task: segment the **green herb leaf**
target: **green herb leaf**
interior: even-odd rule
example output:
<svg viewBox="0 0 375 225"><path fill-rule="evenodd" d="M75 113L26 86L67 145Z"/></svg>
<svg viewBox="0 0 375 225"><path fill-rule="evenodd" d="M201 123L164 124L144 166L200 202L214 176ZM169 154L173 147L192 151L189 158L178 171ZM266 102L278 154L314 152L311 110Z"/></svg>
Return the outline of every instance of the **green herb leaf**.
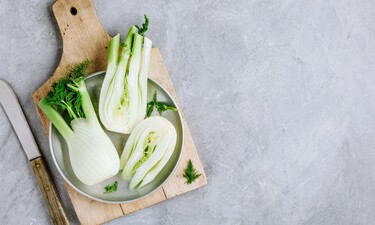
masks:
<svg viewBox="0 0 375 225"><path fill-rule="evenodd" d="M146 117L148 117L152 114L154 106L154 102L152 101L148 103L147 102Z"/></svg>
<svg viewBox="0 0 375 225"><path fill-rule="evenodd" d="M103 194L111 193L117 191L118 183L116 180L115 183L111 186L112 185L107 185L105 188L105 192Z"/></svg>
<svg viewBox="0 0 375 225"><path fill-rule="evenodd" d="M144 36L144 35L148 29L149 23L149 19L146 14L145 16L144 14L145 21L142 25L141 29L140 27L136 25L136 26L138 29L138 34Z"/></svg>
<svg viewBox="0 0 375 225"><path fill-rule="evenodd" d="M167 105L163 103L159 102L158 101L155 105L160 115L162 115L163 112L167 110L178 111L177 108L171 105Z"/></svg>
<svg viewBox="0 0 375 225"><path fill-rule="evenodd" d="M85 116L83 112L82 105L81 95L78 91L78 83L87 73L88 68L90 64L88 60L85 60L79 64L69 67L67 75L59 80L59 81L52 86L53 90L49 92L46 98L47 102L54 107L62 111L67 111L71 120L77 118L84 118Z"/></svg>
<svg viewBox="0 0 375 225"><path fill-rule="evenodd" d="M152 113L155 106L156 108L159 113L159 115L162 115L163 112L167 110L178 111L177 108L172 105L168 105L157 101L157 92L155 91L153 96L153 100L147 103L146 117L149 117Z"/></svg>
<svg viewBox="0 0 375 225"><path fill-rule="evenodd" d="M183 177L185 177L187 181L187 182L185 183L190 184L196 180L196 179L202 175L203 174L198 174L198 173L194 167L192 163L191 159L189 159L188 165L186 169L185 170L185 174L184 172Z"/></svg>
<svg viewBox="0 0 375 225"><path fill-rule="evenodd" d="M79 79L83 79L85 75L86 76L91 64L89 60L86 59L81 62L81 63L69 66L68 68L69 70L66 76L66 78L69 78L70 80L74 80L78 78Z"/></svg>

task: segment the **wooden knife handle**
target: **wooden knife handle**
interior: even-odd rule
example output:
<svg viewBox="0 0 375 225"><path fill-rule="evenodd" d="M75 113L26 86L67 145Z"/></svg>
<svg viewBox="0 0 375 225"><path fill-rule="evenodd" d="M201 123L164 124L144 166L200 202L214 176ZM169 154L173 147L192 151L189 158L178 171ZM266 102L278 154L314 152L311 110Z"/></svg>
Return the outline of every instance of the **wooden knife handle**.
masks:
<svg viewBox="0 0 375 225"><path fill-rule="evenodd" d="M30 163L43 196L52 219L53 223L56 225L69 225L70 223L66 212L63 206L55 186L44 161L42 157L38 157L30 161Z"/></svg>

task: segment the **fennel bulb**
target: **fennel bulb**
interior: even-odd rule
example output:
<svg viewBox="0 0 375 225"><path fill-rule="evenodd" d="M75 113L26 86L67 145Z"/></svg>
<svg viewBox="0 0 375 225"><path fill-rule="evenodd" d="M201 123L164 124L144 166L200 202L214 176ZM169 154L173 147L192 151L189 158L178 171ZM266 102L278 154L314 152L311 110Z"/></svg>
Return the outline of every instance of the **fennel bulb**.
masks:
<svg viewBox="0 0 375 225"><path fill-rule="evenodd" d="M108 130L120 133L129 134L133 129L137 123L144 119L146 111L147 99L147 82L151 55L152 41L144 36L148 26L148 18L145 16L146 21L141 29L136 26L131 27L125 39L124 43L120 44L120 35L118 34L111 39L109 43L108 54L108 61L106 73L101 89L99 101L99 116L102 123Z"/></svg>
<svg viewBox="0 0 375 225"><path fill-rule="evenodd" d="M100 182L117 174L119 170L120 161L117 151L113 144L101 127L97 117L84 82L84 75L87 65L87 60L81 64L76 66L71 69L67 77L61 79L53 86L55 90L39 101L38 106L45 114L57 129L66 141L68 146L70 160L74 173L80 181L88 185L92 185ZM64 118L57 110L61 112L68 112L69 118L65 120Z"/></svg>
<svg viewBox="0 0 375 225"><path fill-rule="evenodd" d="M123 168L122 175L125 180L131 180L129 189L139 188L147 184L153 180L168 162L175 148L177 137L176 129L171 122L164 118L159 116L152 116L140 122L134 129L130 135L124 148L120 161L120 168Z"/></svg>

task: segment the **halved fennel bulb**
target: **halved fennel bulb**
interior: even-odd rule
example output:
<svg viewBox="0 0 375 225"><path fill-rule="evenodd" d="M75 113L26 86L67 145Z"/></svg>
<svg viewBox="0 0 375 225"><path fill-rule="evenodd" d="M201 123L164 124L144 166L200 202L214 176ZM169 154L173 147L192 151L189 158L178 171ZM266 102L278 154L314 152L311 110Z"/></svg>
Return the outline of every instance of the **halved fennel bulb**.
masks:
<svg viewBox="0 0 375 225"><path fill-rule="evenodd" d="M147 101L147 82L151 55L152 41L138 33L138 29L134 25L130 29L124 42L120 46L120 35L118 34L110 40L108 54L108 62L106 74L101 89L99 103L99 116L102 123L108 130L115 132L127 134L131 132L137 123L139 123L145 116Z"/></svg>
<svg viewBox="0 0 375 225"><path fill-rule="evenodd" d="M123 168L122 175L123 179L130 180L130 189L139 188L149 183L154 179L167 163L170 158L171 157L176 145L177 137L176 129L171 122L164 118L159 116L152 116L140 122L133 130L125 146L120 159L120 168Z"/></svg>

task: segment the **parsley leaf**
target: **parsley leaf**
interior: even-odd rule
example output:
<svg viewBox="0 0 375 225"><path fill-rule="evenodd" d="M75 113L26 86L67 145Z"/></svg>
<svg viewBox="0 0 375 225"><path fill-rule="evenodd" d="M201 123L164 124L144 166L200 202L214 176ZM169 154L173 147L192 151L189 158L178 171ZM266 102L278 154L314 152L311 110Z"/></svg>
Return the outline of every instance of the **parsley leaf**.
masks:
<svg viewBox="0 0 375 225"><path fill-rule="evenodd" d="M183 177L185 177L187 181L187 182L185 183L190 184L196 180L196 179L202 175L203 174L198 174L198 173L194 167L192 163L191 159L189 159L188 165L186 169L185 170L185 174L184 172Z"/></svg>
<svg viewBox="0 0 375 225"><path fill-rule="evenodd" d="M105 186L107 187L103 187L105 188L105 192L102 194L111 193L117 191L118 183L116 180L115 182L112 186L110 185Z"/></svg>
<svg viewBox="0 0 375 225"><path fill-rule="evenodd" d="M154 107L154 102L152 101L148 103L147 104L146 113L146 117L148 117L152 114Z"/></svg>
<svg viewBox="0 0 375 225"><path fill-rule="evenodd" d="M155 91L153 96L153 100L147 103L146 116L147 117L149 117L152 113L155 106L156 108L159 113L159 115L162 115L163 112L167 110L178 111L176 107L172 105L168 105L157 101L157 92Z"/></svg>

